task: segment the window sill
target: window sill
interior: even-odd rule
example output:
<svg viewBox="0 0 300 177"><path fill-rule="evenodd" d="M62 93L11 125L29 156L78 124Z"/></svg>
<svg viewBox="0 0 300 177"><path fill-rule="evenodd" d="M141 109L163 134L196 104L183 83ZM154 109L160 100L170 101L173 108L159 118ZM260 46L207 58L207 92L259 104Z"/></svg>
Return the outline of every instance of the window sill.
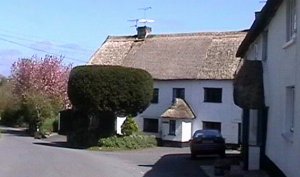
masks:
<svg viewBox="0 0 300 177"><path fill-rule="evenodd" d="M287 49L288 48L296 42L296 35L292 35L294 36L282 46L283 49Z"/></svg>
<svg viewBox="0 0 300 177"><path fill-rule="evenodd" d="M293 143L294 142L293 137L293 133L291 132L284 132L280 135L289 143Z"/></svg>
<svg viewBox="0 0 300 177"><path fill-rule="evenodd" d="M176 136L176 134L167 134L170 136Z"/></svg>

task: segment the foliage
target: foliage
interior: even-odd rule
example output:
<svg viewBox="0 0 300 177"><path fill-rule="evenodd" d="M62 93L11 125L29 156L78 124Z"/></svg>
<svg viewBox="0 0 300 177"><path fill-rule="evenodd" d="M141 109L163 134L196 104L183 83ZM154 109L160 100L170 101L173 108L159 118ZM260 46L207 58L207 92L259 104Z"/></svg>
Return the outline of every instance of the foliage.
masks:
<svg viewBox="0 0 300 177"><path fill-rule="evenodd" d="M58 120L57 118L47 118L49 119L45 119L42 123L40 129L41 133L44 135L50 134L52 132L57 132Z"/></svg>
<svg viewBox="0 0 300 177"><path fill-rule="evenodd" d="M103 138L98 141L98 146L104 148L112 150L115 149L136 149L152 147L157 145L157 142L154 136L142 135L132 135L130 136L124 136L120 137L114 136L107 138Z"/></svg>
<svg viewBox="0 0 300 177"><path fill-rule="evenodd" d="M137 132L138 132L138 126L133 117L127 117L123 124L122 123L121 129L121 133L126 136L132 135Z"/></svg>
<svg viewBox="0 0 300 177"><path fill-rule="evenodd" d="M24 120L29 124L29 128L30 132L36 132L38 127L40 129L45 122L46 121L48 121L48 119L56 119L58 115L59 107L58 103L44 96L37 93L30 93L29 95L28 93L26 99L24 99L21 105L21 115L24 116Z"/></svg>
<svg viewBox="0 0 300 177"><path fill-rule="evenodd" d="M13 106L11 107L6 107L1 114L1 124L8 126L16 127L23 126L25 121L24 122L24 117L21 115L20 108L19 106Z"/></svg>
<svg viewBox="0 0 300 177"><path fill-rule="evenodd" d="M11 73L14 86L13 92L23 99L33 92L44 96L51 99L54 99L60 102L62 106L68 106L67 87L67 82L71 66L67 66L63 65L63 58L59 58L47 55L43 58L39 59L37 57L33 57L29 59L24 58L19 60L12 65Z"/></svg>
<svg viewBox="0 0 300 177"><path fill-rule="evenodd" d="M73 106L77 109L84 110L88 112L112 112L118 114L135 115L139 112L141 112L147 108L152 98L153 81L151 75L146 71L139 69L128 68L117 66L110 66L90 65L88 66L79 66L72 69L68 83L68 96Z"/></svg>
<svg viewBox="0 0 300 177"><path fill-rule="evenodd" d="M13 83L11 81L5 80L6 81L1 80L0 87L0 113L2 113L5 109L9 108L11 109L17 105L18 105L20 101L18 97L12 93L13 87Z"/></svg>

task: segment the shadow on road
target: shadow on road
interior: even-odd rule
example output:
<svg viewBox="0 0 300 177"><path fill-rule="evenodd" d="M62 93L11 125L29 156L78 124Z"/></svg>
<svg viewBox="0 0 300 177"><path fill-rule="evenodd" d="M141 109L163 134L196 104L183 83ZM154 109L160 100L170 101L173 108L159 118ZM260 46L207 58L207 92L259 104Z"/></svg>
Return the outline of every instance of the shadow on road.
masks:
<svg viewBox="0 0 300 177"><path fill-rule="evenodd" d="M145 174L144 177L175 177L173 176L180 177L209 177L201 170L200 165L203 164L212 164L214 161L215 157L210 157L198 158L195 160L191 160L190 155L191 154L169 154L163 156L154 164L141 164L138 166L143 167L152 167L152 169Z"/></svg>
<svg viewBox="0 0 300 177"><path fill-rule="evenodd" d="M2 134L6 134L15 136L19 136L28 137L30 136L28 132L27 133L27 129L21 128L1 128L1 132Z"/></svg>
<svg viewBox="0 0 300 177"><path fill-rule="evenodd" d="M67 142L35 142L32 144L39 145L48 146L52 147L67 148L71 148L68 144Z"/></svg>

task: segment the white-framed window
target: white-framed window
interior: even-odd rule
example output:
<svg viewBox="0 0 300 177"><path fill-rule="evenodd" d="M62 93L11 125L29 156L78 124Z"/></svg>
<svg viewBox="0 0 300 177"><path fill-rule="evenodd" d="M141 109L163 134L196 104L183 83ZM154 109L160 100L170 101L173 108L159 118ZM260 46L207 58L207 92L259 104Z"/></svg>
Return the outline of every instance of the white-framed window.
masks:
<svg viewBox="0 0 300 177"><path fill-rule="evenodd" d="M153 91L153 96L151 102L153 104L157 104L159 101L159 89L158 88L154 88Z"/></svg>
<svg viewBox="0 0 300 177"><path fill-rule="evenodd" d="M221 131L221 122L215 122L203 121L203 129L214 129L219 131L220 133Z"/></svg>
<svg viewBox="0 0 300 177"><path fill-rule="evenodd" d="M173 102L174 102L176 98L186 99L185 98L185 88L173 88Z"/></svg>
<svg viewBox="0 0 300 177"><path fill-rule="evenodd" d="M176 120L170 120L169 123L169 135L176 135Z"/></svg>
<svg viewBox="0 0 300 177"><path fill-rule="evenodd" d="M286 9L286 28L287 36L286 38L287 42L292 40L295 36L296 35L297 27L296 4L296 0L286 0L287 4Z"/></svg>
<svg viewBox="0 0 300 177"><path fill-rule="evenodd" d="M294 120L295 102L295 87L293 86L289 86L287 87L286 88L286 96L285 113L285 118L284 133L287 133L292 134L294 131Z"/></svg>
<svg viewBox="0 0 300 177"><path fill-rule="evenodd" d="M148 132L157 133L158 131L158 119L148 118L144 118L144 123L143 130L144 132Z"/></svg>
<svg viewBox="0 0 300 177"><path fill-rule="evenodd" d="M215 103L222 103L222 88L204 88L204 102Z"/></svg>

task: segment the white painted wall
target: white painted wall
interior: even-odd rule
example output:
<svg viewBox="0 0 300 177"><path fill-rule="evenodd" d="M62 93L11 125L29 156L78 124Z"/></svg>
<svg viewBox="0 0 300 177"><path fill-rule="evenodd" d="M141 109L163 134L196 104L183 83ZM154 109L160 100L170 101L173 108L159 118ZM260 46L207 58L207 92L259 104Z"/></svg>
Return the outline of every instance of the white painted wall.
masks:
<svg viewBox="0 0 300 177"><path fill-rule="evenodd" d="M184 142L188 142L191 138L192 136L192 125L191 121L183 121L185 120L181 121L182 123L182 140L180 141Z"/></svg>
<svg viewBox="0 0 300 177"><path fill-rule="evenodd" d="M226 140L226 143L238 143L238 122L241 122L241 109L234 104L233 99L233 85L231 80L207 80L203 81L195 80L179 80L175 81L154 81L154 87L159 89L159 104L151 104L143 113L139 115L138 122L141 127L143 127L143 118L155 118L160 119L161 114L172 105L173 88L185 88L185 99L193 110L196 116L192 123L192 133L199 129L202 129L202 121L213 121L222 123L222 133ZM222 94L222 103L204 103L204 87L214 87L223 89ZM161 121L159 121L159 131L162 128ZM162 132L156 134L158 137L161 136Z"/></svg>
<svg viewBox="0 0 300 177"><path fill-rule="evenodd" d="M117 134L121 135L122 134L121 129L122 124L123 124L126 119L126 117L117 117L115 124L115 127Z"/></svg>
<svg viewBox="0 0 300 177"><path fill-rule="evenodd" d="M284 1L267 28L269 32L268 41L268 60L263 61L264 77L264 87L266 104L269 108L266 151L266 155L289 177L298 177L299 173L298 171L300 160L300 118L300 69L300 58L299 54L300 48L300 43L298 42L300 25L300 18L297 18L297 25L298 33L294 41L287 43L286 40L286 1ZM287 133L285 129L286 107L286 87L291 86L295 86L295 108L294 133ZM246 59L253 60L253 55L254 51L252 47L246 54ZM300 17L300 4L297 0L297 17ZM261 42L261 36L256 42Z"/></svg>
<svg viewBox="0 0 300 177"><path fill-rule="evenodd" d="M180 119L176 120L176 133L175 131L176 136L172 135L169 135L169 120L171 119L162 118L162 137L161 135L162 140L174 141L181 142L187 142L191 139L192 133L192 120L186 120Z"/></svg>

